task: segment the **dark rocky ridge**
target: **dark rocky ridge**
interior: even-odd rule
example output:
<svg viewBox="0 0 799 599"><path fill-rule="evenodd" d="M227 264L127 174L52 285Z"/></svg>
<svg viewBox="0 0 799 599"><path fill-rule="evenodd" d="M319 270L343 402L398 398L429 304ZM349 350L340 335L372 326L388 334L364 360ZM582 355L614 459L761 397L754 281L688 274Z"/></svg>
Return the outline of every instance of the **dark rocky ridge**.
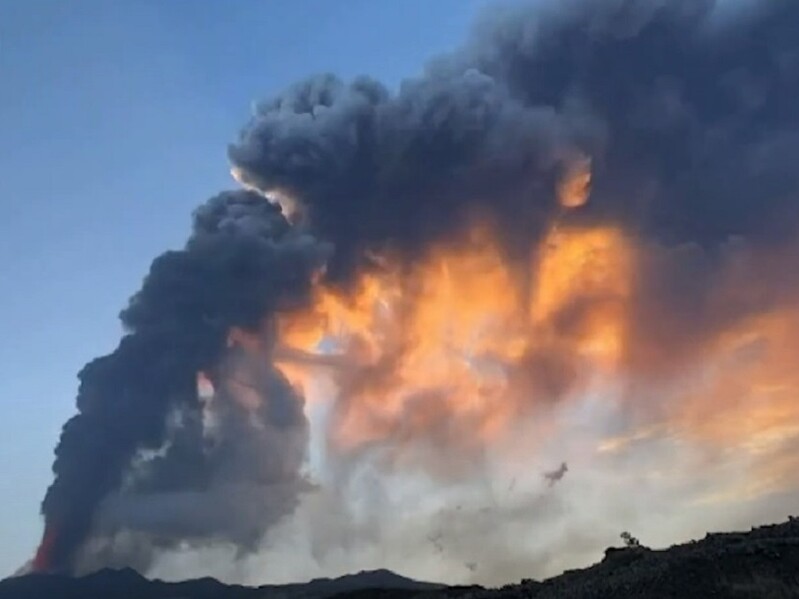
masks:
<svg viewBox="0 0 799 599"><path fill-rule="evenodd" d="M34 574L3 580L0 584L0 599L42 599L46 597L56 599L260 599L323 599L348 593L373 589L393 590L397 589L414 594L424 591L443 589L445 585L416 581L386 570L366 571L333 579L321 578L305 583L251 587L224 584L213 578L206 578L173 583L147 579L131 569L118 570L105 570L80 578L57 575Z"/></svg>
<svg viewBox="0 0 799 599"><path fill-rule="evenodd" d="M799 519L792 518L784 523L756 528L746 533L710 533L703 539L661 550L652 550L645 547L613 548L606 550L604 560L586 569L568 571L561 575L543 582L525 581L518 585L509 585L498 590L470 594L472 599L514 599L523 597L538 599L609 599L613 598L690 599L724 598L743 599L799 598Z"/></svg>
<svg viewBox="0 0 799 599"><path fill-rule="evenodd" d="M745 533L708 534L704 539L661 550L653 550L643 547L609 548L601 562L585 569L568 571L561 575L542 582L530 580L498 589L484 589L480 587L451 587L412 580L385 570L366 572L334 579L317 579L308 583L257 587L229 586L210 578L174 583L149 581L132 570L103 571L79 579L50 575L29 575L0 581L0 599L215 599L362 599L378 597L388 599L442 599L453 597L464 599L611 599L645 598L704 599L713 597L736 599L780 599L799 598L799 519L791 518L787 522L753 529Z"/></svg>

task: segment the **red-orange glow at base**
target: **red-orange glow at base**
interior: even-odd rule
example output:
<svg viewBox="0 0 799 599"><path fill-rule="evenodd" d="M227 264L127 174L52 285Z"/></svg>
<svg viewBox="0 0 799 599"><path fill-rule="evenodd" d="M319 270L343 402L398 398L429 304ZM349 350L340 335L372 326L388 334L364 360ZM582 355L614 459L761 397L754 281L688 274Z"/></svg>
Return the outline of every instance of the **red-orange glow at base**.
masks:
<svg viewBox="0 0 799 599"><path fill-rule="evenodd" d="M52 527L47 527L32 563L32 570L35 572L46 572L52 569L52 551L57 537L56 532Z"/></svg>

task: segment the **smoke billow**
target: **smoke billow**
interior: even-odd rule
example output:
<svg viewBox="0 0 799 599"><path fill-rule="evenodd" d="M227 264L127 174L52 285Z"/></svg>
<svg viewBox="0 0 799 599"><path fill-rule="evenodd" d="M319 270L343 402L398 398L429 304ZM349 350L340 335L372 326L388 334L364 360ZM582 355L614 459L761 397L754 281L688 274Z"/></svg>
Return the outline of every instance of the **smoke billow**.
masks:
<svg viewBox="0 0 799 599"><path fill-rule="evenodd" d="M422 77L403 82L395 95L368 78L347 84L329 75L299 83L278 99L263 103L229 154L241 178L263 190L282 190L299 199L320 236L337 244L333 267L365 260L368 252L392 245L414 249L460 227L468 209L481 209L500 220L503 230L530 237L541 231L530 226L556 209L551 183L558 171L585 154L594 158L590 218L619 220L653 239L670 243L695 242L704 245L725 243L732 234L770 239L793 231L797 215L792 198L792 158L797 142L797 114L790 100L797 92L796 44L791 33L799 9L785 0L759 2L744 17L725 23L713 18L715 1L677 1L597 2L573 0L539 9L518 9L492 19L463 51L432 63Z"/></svg>
<svg viewBox="0 0 799 599"><path fill-rule="evenodd" d="M511 436L527 429L535 448L565 433L553 409L596 390L597 372L611 380L624 414L609 428L620 433L596 449L604 464L623 465L617 449L658 437L653 431L680 431L680 437L729 444L799 417L787 393L799 385L787 356L797 347L790 334L799 330L796 234L799 230L799 37L799 4L790 0L762 0L737 9L711 0L572 0L501 7L483 19L464 48L430 62L424 73L392 90L367 77L345 82L329 74L306 80L261 105L228 152L236 177L247 189L217 196L198 209L186 248L160 256L121 318L127 332L114 353L89 363L81 373L77 415L66 424L56 454L54 481L42 504L47 531L36 567L74 571L121 563L148 569L159 552L190 544L230 543L241 554L257 548L265 532L293 512L311 484L303 474L309 438L303 369L330 367L335 400L323 437L332 488L316 498L326 516L346 509L342 498L363 472L422 472L443 489L455 488L502 453L515 451ZM500 528L475 517L466 522L447 512L460 548L472 538L484 540L485 560L525 565L524 558L502 554L509 538L486 536ZM324 546L357 543L359 525L342 512L338 531L326 517L308 532ZM566 509L551 496L515 508L508 521ZM587 458L569 456L570 476L551 491L561 491L573 478L587 490L577 471ZM328 358L313 353L330 338L344 346L343 356ZM572 530L559 531L583 548L599 540ZM768 408L747 401L770 384ZM380 500L364 513L384 515L388 505ZM740 415L748 412L758 424L742 428ZM375 519L360 529L379 536ZM407 544L409 528L392 537Z"/></svg>
<svg viewBox="0 0 799 599"><path fill-rule="evenodd" d="M56 452L55 479L43 502L49 546L40 568L74 570L78 551L93 527L117 523L164 538L166 545L177 539L212 538L252 545L259 529L289 511L302 484L300 472L307 429L301 400L271 364L267 347L256 367L247 366L240 347L229 348L229 332L235 327L266 336L264 343L274 343L262 324L278 311L296 307L307 298L313 272L322 265L327 248L291 228L278 209L250 191L223 193L198 209L191 238L184 249L163 254L153 264L144 284L121 316L127 332L115 352L89 363L80 374L78 413L65 426ZM251 405L227 401L238 370L251 371L250 392L255 397ZM219 391L207 409L199 400L197 373L205 372ZM202 421L205 411L218 421L209 431ZM258 490L275 501L263 503ZM146 450L154 454L148 459L138 459Z"/></svg>

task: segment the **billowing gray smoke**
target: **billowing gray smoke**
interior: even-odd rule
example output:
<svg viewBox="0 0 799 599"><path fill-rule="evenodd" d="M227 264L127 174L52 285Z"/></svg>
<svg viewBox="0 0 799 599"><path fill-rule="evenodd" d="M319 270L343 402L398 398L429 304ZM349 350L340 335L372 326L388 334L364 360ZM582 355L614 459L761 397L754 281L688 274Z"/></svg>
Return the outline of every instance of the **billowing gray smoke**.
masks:
<svg viewBox="0 0 799 599"><path fill-rule="evenodd" d="M712 0L568 0L534 8L509 9L486 20L465 50L432 62L422 78L405 81L395 95L368 78L345 84L331 75L302 82L277 99L263 103L229 154L242 179L263 190L283 190L303 201L318 236L335 242L334 274L366 260L367 252L391 244L413 250L426 241L458 227L468 207L482 209L499 219L504 229L528 240L538 222L557 208L550 184L559 169L579 155L591 156L595 165L589 218L621 220L637 230L667 242L696 241L703 245L723 243L732 235L768 237L793 233L799 213L793 194L797 177L792 162L799 144L799 113L793 101L799 91L799 44L792 32L799 19L799 6L789 0L763 0L746 9L746 14L728 14Z"/></svg>
<svg viewBox="0 0 799 599"><path fill-rule="evenodd" d="M554 187L563 170L586 155L592 157L592 201L573 216L588 222L612 222L662 250L638 281L641 323L660 313L663 329L647 328L647 342L661 352L680 352L698 333L756 308L748 303L708 307L707 288L729 252L730 241L762 247L792 238L799 224L799 172L794 163L799 149L799 4L793 0L763 0L733 9L709 0L565 0L497 11L485 20L463 50L432 62L421 77L404 82L395 94L369 78L345 83L332 76L315 77L262 104L228 154L242 183L266 193L286 194L299 204L300 214L294 226L258 192L240 191L221 194L196 211L193 234L184 249L160 257L122 317L127 333L114 353L89 363L82 372L77 415L67 423L56 452L55 479L43 503L47 532L38 567L73 570L82 558L95 565L119 559L145 567L152 546L170 547L183 540L232 542L245 549L253 546L270 524L291 511L304 484L300 473L307 431L301 400L267 359L256 363L226 342L233 327L263 336L269 348L269 316L307 301L313 273L327 260L327 283L345 286L355 272L380 266L371 262L374 252L390 248L411 260L428 244L458 230L474 212L491 217L503 230L509 259L525 254L559 211ZM207 372L217 393L205 404L196 392L196 373ZM238 402L242 376L262 402ZM327 242L335 249L328 261Z"/></svg>
<svg viewBox="0 0 799 599"><path fill-rule="evenodd" d="M87 365L80 374L79 413L66 424L56 453L55 479L43 502L47 533L35 566L40 569L73 570L78 550L95 524L103 534L127 527L147 532L166 547L180 539L217 538L251 547L263 527L290 510L303 483L300 474L307 432L302 401L269 362L248 368L239 348L228 348L227 337L233 326L262 335L264 321L274 312L300 305L307 297L312 274L324 261L326 248L292 229L278 209L253 192L237 191L218 195L196 211L193 232L184 250L165 253L154 262L143 286L120 316L128 332L114 352ZM251 379L242 382L261 399L249 408L225 399L239 369L248 372ZM211 409L203 407L197 392L197 372L205 372L218 390ZM203 418L210 413L215 420L211 436L205 435ZM145 449L155 453L148 460L137 459ZM98 509L105 500L109 504L98 522Z"/></svg>

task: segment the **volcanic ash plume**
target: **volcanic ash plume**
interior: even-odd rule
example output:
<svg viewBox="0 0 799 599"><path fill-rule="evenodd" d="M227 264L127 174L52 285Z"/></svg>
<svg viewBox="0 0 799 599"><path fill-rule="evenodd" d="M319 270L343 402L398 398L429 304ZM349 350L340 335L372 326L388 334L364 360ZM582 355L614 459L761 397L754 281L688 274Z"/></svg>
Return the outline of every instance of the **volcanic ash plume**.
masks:
<svg viewBox="0 0 799 599"><path fill-rule="evenodd" d="M120 563L145 568L177 547L232 543L239 557L258 547L267 528L294 539L291 526L304 530L315 567L364 568L375 555L425 575L407 549L433 537L447 576L488 581L563 568L556 554L583 557L645 520L634 499L618 491L626 483L676 518L735 496L771 502L777 493L796 493L794 448L799 441L798 380L793 363L799 340L799 173L794 164L799 151L799 4L786 0L762 0L743 7L698 0L568 1L500 8L483 20L463 49L431 62L423 74L391 91L371 79L311 78L262 104L229 152L235 177L247 190L223 194L199 209L187 248L160 257L122 318L128 332L114 353L89 364L82 373L77 416L67 423L56 454L56 478L42 505L47 527L37 568L79 570ZM569 475L543 490L541 473L568 461ZM314 457L314 487L303 475L309 448ZM529 541L515 539L521 526L533 526ZM681 469L709 471L693 479Z"/></svg>
<svg viewBox="0 0 799 599"><path fill-rule="evenodd" d="M308 430L301 399L270 362L274 337L267 324L281 310L294 309L307 299L314 272L322 265L327 249L289 226L278 209L253 192L222 193L196 211L192 236L183 250L168 252L155 260L142 288L121 316L127 332L115 352L88 364L81 373L77 415L66 424L56 454L55 479L43 502L47 533L34 566L41 570L72 570L100 555L79 555L90 534L93 548L114 546L116 532L137 532L137 560L149 559L141 545L168 547L179 540L216 539L251 547L261 529L291 510L305 484L300 473ZM205 390L198 393L198 374L204 378Z"/></svg>

